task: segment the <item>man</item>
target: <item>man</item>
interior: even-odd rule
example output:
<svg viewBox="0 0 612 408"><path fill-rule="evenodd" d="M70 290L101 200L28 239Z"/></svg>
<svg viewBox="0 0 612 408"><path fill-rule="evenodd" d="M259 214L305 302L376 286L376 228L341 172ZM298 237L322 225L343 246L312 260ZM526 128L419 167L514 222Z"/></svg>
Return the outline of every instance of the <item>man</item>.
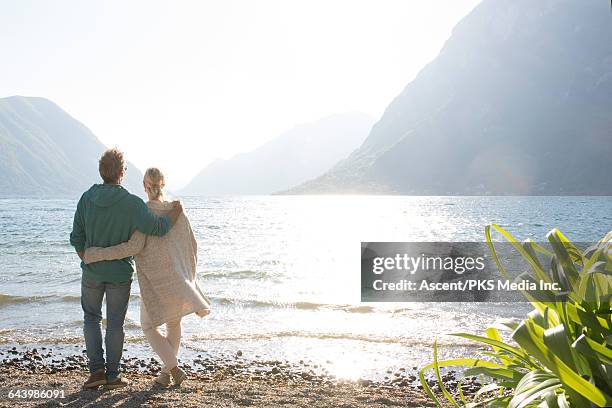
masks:
<svg viewBox="0 0 612 408"><path fill-rule="evenodd" d="M123 350L124 334L123 327L129 300L134 264L133 258L129 257L119 260L99 262L87 265L81 261L82 274L81 301L84 317L84 335L87 354L89 361L90 376L83 386L87 388L94 388L103 385L109 389L127 386L128 381L120 375L120 362ZM123 153L117 149L110 149L103 154L99 161L99 172L104 184L96 184L83 194L78 203L74 219L70 242L81 259L85 249L92 246L107 247L127 241L135 230L151 235L162 236L166 234L182 212L182 205L177 201L172 211L166 216L159 217L152 213L142 199L129 193L121 185L126 169ZM106 308L107 324L105 337L106 361L102 347L102 334L100 325L102 317L102 300L106 295Z"/></svg>

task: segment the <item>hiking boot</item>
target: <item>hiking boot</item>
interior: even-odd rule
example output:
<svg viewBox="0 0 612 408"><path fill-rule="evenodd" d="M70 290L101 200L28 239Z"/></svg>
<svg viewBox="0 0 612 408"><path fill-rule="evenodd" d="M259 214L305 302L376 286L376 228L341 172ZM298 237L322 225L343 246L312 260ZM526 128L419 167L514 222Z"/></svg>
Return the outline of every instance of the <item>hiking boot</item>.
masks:
<svg viewBox="0 0 612 408"><path fill-rule="evenodd" d="M104 369L99 369L101 370L98 370L93 373L91 373L89 377L83 385L83 388L89 389L92 388L96 388L107 383L106 377Z"/></svg>
<svg viewBox="0 0 612 408"><path fill-rule="evenodd" d="M180 367L176 366L170 372L174 381L174 384L178 386L186 379L187 375Z"/></svg>
<svg viewBox="0 0 612 408"><path fill-rule="evenodd" d="M106 382L106 384L104 388L109 390L126 387L128 384L129 386L129 381L125 378L121 376L113 381L110 381Z"/></svg>

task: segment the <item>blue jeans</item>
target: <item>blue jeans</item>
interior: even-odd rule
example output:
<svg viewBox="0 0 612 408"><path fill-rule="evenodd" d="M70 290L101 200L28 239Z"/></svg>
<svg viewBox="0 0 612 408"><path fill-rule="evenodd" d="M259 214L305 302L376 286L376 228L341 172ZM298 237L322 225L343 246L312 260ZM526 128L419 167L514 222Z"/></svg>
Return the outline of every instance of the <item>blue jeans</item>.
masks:
<svg viewBox="0 0 612 408"><path fill-rule="evenodd" d="M102 348L102 334L101 330L102 310L102 301L106 294L106 306L107 324L105 337L106 353L106 373L108 381L115 381L120 376L120 362L122 355L124 339L124 331L123 326L130 296L131 280L118 283L102 282L82 276L81 289L81 303L84 314L84 335L87 355L89 360L89 367L91 374L105 367L104 352Z"/></svg>

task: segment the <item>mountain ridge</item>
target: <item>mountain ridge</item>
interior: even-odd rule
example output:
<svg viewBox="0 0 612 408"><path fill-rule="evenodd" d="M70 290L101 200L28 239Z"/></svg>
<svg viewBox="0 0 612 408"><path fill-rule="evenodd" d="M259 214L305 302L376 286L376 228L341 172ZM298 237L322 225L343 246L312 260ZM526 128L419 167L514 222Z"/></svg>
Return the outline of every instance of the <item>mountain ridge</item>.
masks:
<svg viewBox="0 0 612 408"><path fill-rule="evenodd" d="M49 99L38 97L16 95L0 99L0 197L77 197L94 183L102 183L98 171L98 160L106 147L86 126ZM142 173L129 161L124 186L137 195L141 193Z"/></svg>
<svg viewBox="0 0 612 408"><path fill-rule="evenodd" d="M612 141L612 41L612 26L607 5L592 1L558 0L541 2L485 0L457 24L436 58L426 65L389 105L360 148L323 175L286 191L290 194L335 193L441 195L612 195L611 171Z"/></svg>
<svg viewBox="0 0 612 408"><path fill-rule="evenodd" d="M270 194L290 187L322 173L359 146L372 126L374 119L356 111L342 114L332 115L313 122L298 125L267 142L248 152L240 153L227 160L217 159L208 165L183 189L179 193L190 195L215 195Z"/></svg>

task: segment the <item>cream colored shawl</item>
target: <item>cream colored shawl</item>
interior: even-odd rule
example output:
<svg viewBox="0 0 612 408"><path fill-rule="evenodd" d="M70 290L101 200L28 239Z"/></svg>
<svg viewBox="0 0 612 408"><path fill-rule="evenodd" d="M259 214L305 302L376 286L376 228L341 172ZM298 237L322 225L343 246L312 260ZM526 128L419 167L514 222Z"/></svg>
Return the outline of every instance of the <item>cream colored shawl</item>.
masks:
<svg viewBox="0 0 612 408"><path fill-rule="evenodd" d="M134 255L141 297L153 325L157 326L195 312L205 315L211 306L199 286L196 277L197 251L197 243L187 217L183 213L168 233L164 237L147 236L139 231L135 232L127 242L106 248L92 247L85 250L84 261L90 263L106 260L119 259ZM157 215L165 215L172 209L171 202L147 202L148 207Z"/></svg>

